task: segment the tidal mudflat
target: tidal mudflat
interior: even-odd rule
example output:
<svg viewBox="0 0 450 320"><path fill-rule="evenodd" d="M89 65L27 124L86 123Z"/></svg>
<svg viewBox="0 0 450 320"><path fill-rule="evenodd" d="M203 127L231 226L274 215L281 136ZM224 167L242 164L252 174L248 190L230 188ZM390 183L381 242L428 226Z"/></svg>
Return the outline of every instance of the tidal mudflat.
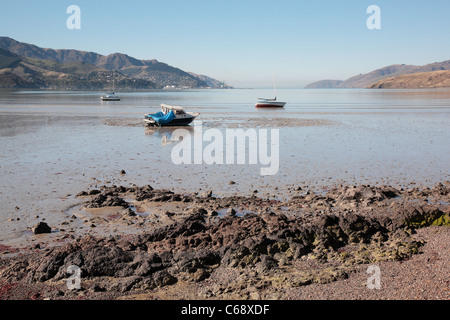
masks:
<svg viewBox="0 0 450 320"><path fill-rule="evenodd" d="M212 299L395 299L448 299L448 244L450 160L449 99L447 91L425 91L327 90L323 91L287 90L283 92L290 102L283 111L258 111L251 105L257 90L137 93L126 94L119 104L88 102L93 93L3 92L0 101L0 200L1 298L98 299L172 299L189 298ZM280 130L280 168L275 176L261 176L258 165L173 165L170 153L176 143L172 138L173 129L144 128L140 120L145 112L157 111L160 102L182 105L199 112L205 128L275 128ZM374 264L381 268L382 290L371 290L366 287L367 267ZM67 267L74 264L81 269L81 289L67 289ZM32 227L45 222L51 229L50 233L35 234Z"/></svg>

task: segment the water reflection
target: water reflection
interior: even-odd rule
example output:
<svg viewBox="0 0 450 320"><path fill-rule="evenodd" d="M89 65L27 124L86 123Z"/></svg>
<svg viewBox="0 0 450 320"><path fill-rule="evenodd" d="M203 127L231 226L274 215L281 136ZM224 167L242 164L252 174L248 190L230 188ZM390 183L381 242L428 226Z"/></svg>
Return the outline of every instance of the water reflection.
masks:
<svg viewBox="0 0 450 320"><path fill-rule="evenodd" d="M194 132L194 128L191 126L181 126L177 127L147 127L145 130L145 135L153 136L156 138L160 138L162 146L168 145L174 143L181 141L183 139L178 139L182 137L184 139L186 135L192 135ZM177 132L177 139L175 139L172 136L176 129L185 129Z"/></svg>

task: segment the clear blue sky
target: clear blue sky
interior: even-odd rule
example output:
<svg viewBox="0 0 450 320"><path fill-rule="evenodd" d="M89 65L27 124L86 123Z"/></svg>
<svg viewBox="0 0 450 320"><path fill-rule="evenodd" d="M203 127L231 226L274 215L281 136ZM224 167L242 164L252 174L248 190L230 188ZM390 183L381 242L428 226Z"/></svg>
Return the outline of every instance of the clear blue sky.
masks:
<svg viewBox="0 0 450 320"><path fill-rule="evenodd" d="M236 86L271 86L274 71L278 86L301 87L310 82L323 79L342 79L395 63L422 64L450 59L450 0L421 1L381 0L302 1L298 0L164 0L93 1L77 0L66 1L1 0L0 11L0 35L43 47L76 49L96 52L106 55L117 51L141 59L156 59L187 71L208 75ZM66 28L67 7L73 4L81 7L81 30L70 30ZM370 30L366 27L367 7L374 4L381 8L381 30Z"/></svg>

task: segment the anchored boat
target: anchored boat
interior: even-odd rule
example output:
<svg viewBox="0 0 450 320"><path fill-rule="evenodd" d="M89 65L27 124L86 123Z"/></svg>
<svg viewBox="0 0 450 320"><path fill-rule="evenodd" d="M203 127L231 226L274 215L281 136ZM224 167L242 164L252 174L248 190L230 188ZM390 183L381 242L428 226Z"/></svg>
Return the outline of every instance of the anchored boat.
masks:
<svg viewBox="0 0 450 320"><path fill-rule="evenodd" d="M164 104L161 104L161 111L157 113L153 114L145 114L144 121L147 126L185 126L190 124L200 113L189 112L185 112L183 108L179 106L172 106Z"/></svg>
<svg viewBox="0 0 450 320"><path fill-rule="evenodd" d="M283 108L287 102L277 101L277 96L275 80L275 74L273 78L274 90L274 95L275 97L273 99L269 98L258 98L258 102L255 105L256 108Z"/></svg>
<svg viewBox="0 0 450 320"><path fill-rule="evenodd" d="M255 105L256 108L282 108L285 106L286 102L277 101L277 99L276 97L273 99L259 98L259 100Z"/></svg>
<svg viewBox="0 0 450 320"><path fill-rule="evenodd" d="M120 99L119 97L115 95L115 72L113 72L113 92L106 94L106 96L102 96L101 99L103 101L120 101Z"/></svg>
<svg viewBox="0 0 450 320"><path fill-rule="evenodd" d="M120 98L118 96L117 97L113 91L112 93L108 93L107 95L101 97L101 100L104 101L120 101Z"/></svg>

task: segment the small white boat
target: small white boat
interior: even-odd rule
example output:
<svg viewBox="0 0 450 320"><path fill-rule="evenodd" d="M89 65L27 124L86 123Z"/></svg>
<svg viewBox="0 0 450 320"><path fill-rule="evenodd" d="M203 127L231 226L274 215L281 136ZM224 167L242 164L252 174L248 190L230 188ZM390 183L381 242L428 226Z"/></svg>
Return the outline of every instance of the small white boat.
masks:
<svg viewBox="0 0 450 320"><path fill-rule="evenodd" d="M118 96L117 97L113 91L112 93L109 93L105 95L107 96L102 96L101 99L103 101L120 101L120 98Z"/></svg>
<svg viewBox="0 0 450 320"><path fill-rule="evenodd" d="M277 101L277 96L275 80L275 74L273 80L274 86L274 94L275 98L258 98L258 102L255 104L255 108L283 108L287 102Z"/></svg>
<svg viewBox="0 0 450 320"><path fill-rule="evenodd" d="M113 92L106 94L106 96L102 96L101 99L103 101L120 101L120 99L119 97L115 95L115 70L113 73Z"/></svg>
<svg viewBox="0 0 450 320"><path fill-rule="evenodd" d="M282 108L285 106L286 102L277 101L276 97L273 99L271 99L259 98L259 100L255 105L256 108Z"/></svg>
<svg viewBox="0 0 450 320"><path fill-rule="evenodd" d="M164 104L161 104L161 111L157 113L153 114L146 114L144 118L144 123L149 126L185 126L190 124L200 113L189 112L185 112L183 108L179 106L172 106Z"/></svg>

